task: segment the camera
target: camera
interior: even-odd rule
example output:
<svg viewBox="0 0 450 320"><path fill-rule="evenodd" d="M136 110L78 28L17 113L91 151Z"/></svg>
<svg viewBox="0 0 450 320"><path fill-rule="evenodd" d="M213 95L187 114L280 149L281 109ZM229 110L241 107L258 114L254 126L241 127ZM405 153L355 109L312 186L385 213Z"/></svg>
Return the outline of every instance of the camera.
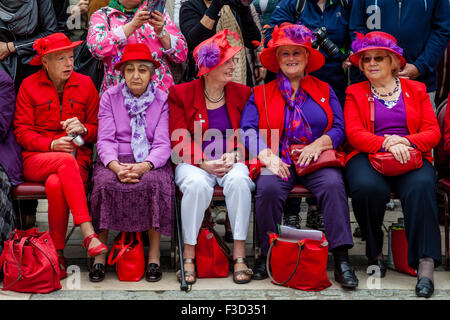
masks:
<svg viewBox="0 0 450 320"><path fill-rule="evenodd" d="M71 141L75 146L80 147L85 144L84 140L81 136L81 135L75 133L70 135L68 135L74 138Z"/></svg>
<svg viewBox="0 0 450 320"><path fill-rule="evenodd" d="M329 39L328 38L326 33L326 29L325 27L321 27L316 29L313 33L316 39L312 42L312 46L314 49L318 49L320 47L328 56L333 57L339 54L341 52L340 51L336 44Z"/></svg>

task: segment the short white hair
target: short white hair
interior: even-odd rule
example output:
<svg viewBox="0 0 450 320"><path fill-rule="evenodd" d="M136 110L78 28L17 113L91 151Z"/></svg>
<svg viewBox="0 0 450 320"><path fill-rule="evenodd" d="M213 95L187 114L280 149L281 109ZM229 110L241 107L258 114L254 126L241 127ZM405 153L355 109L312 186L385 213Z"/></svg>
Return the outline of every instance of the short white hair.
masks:
<svg viewBox="0 0 450 320"><path fill-rule="evenodd" d="M152 76L155 74L155 68L152 62L145 60L138 60L138 62L142 65L143 65L149 69ZM137 61L135 60L131 60L124 63L120 66L120 71L123 76L124 72L125 67L133 61Z"/></svg>

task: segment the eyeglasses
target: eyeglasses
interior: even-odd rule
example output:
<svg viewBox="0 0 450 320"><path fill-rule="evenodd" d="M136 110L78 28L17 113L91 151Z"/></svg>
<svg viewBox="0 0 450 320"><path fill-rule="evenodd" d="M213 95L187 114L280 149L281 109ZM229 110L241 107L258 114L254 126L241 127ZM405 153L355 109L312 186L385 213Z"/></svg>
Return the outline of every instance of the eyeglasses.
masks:
<svg viewBox="0 0 450 320"><path fill-rule="evenodd" d="M376 62L379 63L383 61L387 56L388 58L388 55L384 56L377 56L373 57L365 56L361 58L363 63L370 63L372 59Z"/></svg>
<svg viewBox="0 0 450 320"><path fill-rule="evenodd" d="M239 63L239 57L234 57L230 59L225 62L225 64L231 64L231 63L235 64Z"/></svg>

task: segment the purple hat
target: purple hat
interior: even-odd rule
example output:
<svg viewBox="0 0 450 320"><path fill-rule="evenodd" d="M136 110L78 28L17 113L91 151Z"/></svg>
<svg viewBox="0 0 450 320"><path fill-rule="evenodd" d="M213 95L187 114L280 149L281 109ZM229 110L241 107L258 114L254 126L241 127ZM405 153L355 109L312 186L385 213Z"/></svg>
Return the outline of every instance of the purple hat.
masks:
<svg viewBox="0 0 450 320"><path fill-rule="evenodd" d="M403 49L398 46L395 38L391 35L387 33L378 31L372 31L374 32L367 33L364 37L363 33L355 32L356 36L356 40L353 41L351 46L354 53L349 57L349 59L353 65L359 67L359 62L363 52L370 50L386 50L394 54L399 58L400 62L400 66L402 69L407 62L403 56Z"/></svg>

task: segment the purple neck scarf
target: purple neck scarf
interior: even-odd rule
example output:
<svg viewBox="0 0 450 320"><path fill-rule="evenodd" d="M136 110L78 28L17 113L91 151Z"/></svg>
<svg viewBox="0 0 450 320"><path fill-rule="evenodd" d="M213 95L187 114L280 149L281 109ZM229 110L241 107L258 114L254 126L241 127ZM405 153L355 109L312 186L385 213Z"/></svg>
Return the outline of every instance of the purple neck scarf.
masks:
<svg viewBox="0 0 450 320"><path fill-rule="evenodd" d="M286 104L285 113L285 126L281 143L281 158L283 162L290 165L292 162L289 153L289 148L291 144L310 144L313 140L312 131L308 122L302 111L302 106L306 99L306 93L300 86L296 93L294 100L291 100L292 92L291 84L288 78L279 70L276 80L278 88Z"/></svg>
<svg viewBox="0 0 450 320"><path fill-rule="evenodd" d="M145 117L147 108L151 105L155 98L156 90L152 82L149 83L146 91L138 98L133 95L127 86L124 81L122 91L124 98L124 104L131 119L130 124L132 131L131 146L134 158L136 162L143 162L148 155L151 145L147 138L146 131L147 126Z"/></svg>

